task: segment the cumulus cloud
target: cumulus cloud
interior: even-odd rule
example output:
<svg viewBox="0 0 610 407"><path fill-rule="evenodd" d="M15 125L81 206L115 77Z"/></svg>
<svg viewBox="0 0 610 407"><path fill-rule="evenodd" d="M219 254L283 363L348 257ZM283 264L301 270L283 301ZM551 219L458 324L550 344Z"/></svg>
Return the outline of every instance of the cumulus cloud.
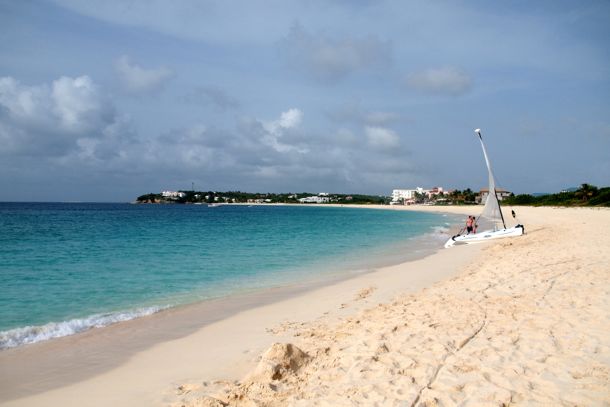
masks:
<svg viewBox="0 0 610 407"><path fill-rule="evenodd" d="M0 155L8 168L26 168L39 179L70 176L74 179L130 179L133 185L145 177L153 183L162 181L173 185L179 180L197 181L204 177L214 180L219 188L228 188L232 185L250 190L333 189L346 192L357 190L362 182L385 183L388 177L397 177L409 170L405 160L397 159L395 152L401 150L398 136L391 128L370 126L354 130L342 127L334 131L312 132L305 127L304 114L301 109L291 108L281 112L273 119L243 118L235 128L218 128L211 124L197 123L144 138L137 135L128 117L118 113L91 78L82 76L76 78L62 77L48 83L34 86L25 85L10 77L0 78Z"/></svg>
<svg viewBox="0 0 610 407"><path fill-rule="evenodd" d="M352 191L365 181L372 184L385 183L398 179L411 171L411 167L405 158L409 153L401 146L398 134L390 128L369 126L355 131L343 128L334 131L315 133L305 128L304 115L300 109L292 108L281 112L273 121L253 118L243 118L235 130L226 130L198 125L172 131L151 141L149 150L143 154L149 162L154 163L157 170L172 173L206 174L225 189L229 185L248 185L250 190L260 190L266 188L289 190L296 187L315 190L315 185L324 186L341 191Z"/></svg>
<svg viewBox="0 0 610 407"><path fill-rule="evenodd" d="M246 179L253 177L268 177L275 173L275 169L300 163L302 157L307 156L308 150L303 142L296 137L291 137L298 131L302 121L303 113L299 109L293 108L280 114L278 118L273 120L263 120L251 118L245 118L240 121L236 129L229 130L198 124L179 129L174 129L149 140L146 145L140 148L140 155L147 163L153 163L157 169L165 169L169 172L176 173L192 171L196 173L202 170L207 174L220 175L224 178L231 177Z"/></svg>
<svg viewBox="0 0 610 407"><path fill-rule="evenodd" d="M314 35L307 32L300 24L294 24L289 33L280 43L280 53L291 67L322 81L331 81L344 78L353 71L367 69L386 65L390 60L391 48L389 43L381 41L375 37L371 36L363 38L333 38L320 35Z"/></svg>
<svg viewBox="0 0 610 407"><path fill-rule="evenodd" d="M103 98L94 82L87 75L74 78L63 76L51 83L34 86L24 85L12 77L0 77L0 117L2 125L0 129L4 143L0 146L0 153L29 154L52 156L62 156L77 147L79 138L103 137L107 129L116 125L118 118L112 106Z"/></svg>
<svg viewBox="0 0 610 407"><path fill-rule="evenodd" d="M88 76L83 76L75 78L64 77L54 81L51 92L51 96L53 103L53 109L60 121L63 128L73 132L82 132L98 125L104 119L105 113L103 103L99 95L97 88Z"/></svg>
<svg viewBox="0 0 610 407"><path fill-rule="evenodd" d="M129 92L136 94L154 92L160 90L174 75L173 71L165 67L161 67L154 69L146 69L136 64L131 62L128 56L122 55L115 63L115 70L121 82Z"/></svg>
<svg viewBox="0 0 610 407"><path fill-rule="evenodd" d="M469 91L472 86L472 79L465 72L453 67L445 67L436 69L430 69L410 74L407 78L407 85L412 88L426 93L439 94L444 94L456 96L461 95Z"/></svg>
<svg viewBox="0 0 610 407"><path fill-rule="evenodd" d="M22 86L18 81L11 77L2 77L0 80L0 103L6 115L10 116L13 120L25 122L31 119L41 118L46 113L44 106L50 105L49 95L49 91L47 87L28 87Z"/></svg>
<svg viewBox="0 0 610 407"><path fill-rule="evenodd" d="M299 109L293 108L285 112L281 113L280 118L276 120L269 122L264 123L265 130L266 129L271 133L279 135L285 129L290 129L298 126L301 122L303 114Z"/></svg>
<svg viewBox="0 0 610 407"><path fill-rule="evenodd" d="M264 142L273 147L277 152L297 151L301 153L306 153L308 149L291 144L286 140L286 136L289 135L292 129L296 129L300 124L302 120L303 114L299 109L293 108L281 114L279 119L268 122L262 122L262 125L265 131L263 138Z"/></svg>

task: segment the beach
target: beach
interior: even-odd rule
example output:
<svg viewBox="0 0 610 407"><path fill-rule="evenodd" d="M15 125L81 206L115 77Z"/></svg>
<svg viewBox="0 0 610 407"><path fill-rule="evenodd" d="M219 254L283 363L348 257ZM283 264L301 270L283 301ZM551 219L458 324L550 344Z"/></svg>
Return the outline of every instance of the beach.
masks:
<svg viewBox="0 0 610 407"><path fill-rule="evenodd" d="M185 307L69 337L0 352L0 404L10 406L46 406L50 405L131 406L170 405L174 406L397 405L608 405L610 396L610 209L516 207L517 217L525 226L525 236L442 250L421 259L378 269L305 290L295 286L277 292L263 291L243 297L233 311L220 301ZM413 210L473 214L479 207L396 207L392 210Z"/></svg>

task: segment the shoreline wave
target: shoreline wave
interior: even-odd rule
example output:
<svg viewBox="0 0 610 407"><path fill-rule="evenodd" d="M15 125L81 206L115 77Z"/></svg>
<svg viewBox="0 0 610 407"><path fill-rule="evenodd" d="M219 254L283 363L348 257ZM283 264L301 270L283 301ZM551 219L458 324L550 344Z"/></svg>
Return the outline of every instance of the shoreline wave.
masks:
<svg viewBox="0 0 610 407"><path fill-rule="evenodd" d="M78 318L67 321L57 322L50 322L44 325L20 327L5 331L0 332L0 350L8 349L61 337L69 336L95 328L99 328L153 314L168 308L170 306L152 306L117 312L96 314L83 318Z"/></svg>

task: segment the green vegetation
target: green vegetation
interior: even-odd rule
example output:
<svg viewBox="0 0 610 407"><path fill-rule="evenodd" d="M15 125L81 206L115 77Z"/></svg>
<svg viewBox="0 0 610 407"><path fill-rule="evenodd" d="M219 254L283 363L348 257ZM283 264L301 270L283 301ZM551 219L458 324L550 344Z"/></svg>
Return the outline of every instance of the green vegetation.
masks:
<svg viewBox="0 0 610 407"><path fill-rule="evenodd" d="M437 202L439 201L438 197L436 204L441 204L464 205L471 205L476 204L477 194L469 188L462 191L456 189L452 191L447 195L440 199L445 199L445 201Z"/></svg>
<svg viewBox="0 0 610 407"><path fill-rule="evenodd" d="M139 196L136 200L137 203L185 204L214 203L299 203L299 199L317 195L305 192L299 193L252 193L237 191L220 192L210 191L178 191L181 196L165 197L160 193L151 193ZM355 194L350 195L344 194L330 194L327 196L329 203L364 205L369 204L389 204L389 197L382 196Z"/></svg>
<svg viewBox="0 0 610 407"><path fill-rule="evenodd" d="M252 193L237 191L220 192L208 191L178 191L180 196L163 197L161 193L152 193L139 196L135 202L140 203L183 204L225 203L299 203L299 199L318 195L310 193ZM569 190L554 194L535 196L527 194L513 195L502 200L503 205L561 206L601 206L610 207L610 187L598 187L584 183L577 189ZM429 196L417 193L414 200L419 204L442 205L473 205L477 203L478 194L468 188L462 191L456 189L445 195L435 195ZM365 195L330 194L323 197L328 199L328 203L361 205L374 204L389 204L390 198L385 196Z"/></svg>
<svg viewBox="0 0 610 407"><path fill-rule="evenodd" d="M513 205L550 206L601 206L610 207L610 187L604 187L600 188L586 183L580 186L576 191L563 191L559 193L539 196L534 196L526 194L514 195L503 200L502 204Z"/></svg>

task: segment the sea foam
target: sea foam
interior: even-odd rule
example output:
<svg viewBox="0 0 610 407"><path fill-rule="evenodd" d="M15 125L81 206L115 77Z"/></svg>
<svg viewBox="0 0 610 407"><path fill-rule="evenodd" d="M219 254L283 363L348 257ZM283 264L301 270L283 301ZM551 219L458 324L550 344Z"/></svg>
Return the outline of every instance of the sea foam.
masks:
<svg viewBox="0 0 610 407"><path fill-rule="evenodd" d="M116 323L126 321L140 317L153 314L168 307L156 307L150 307L140 308L128 311L117 312L92 315L88 317L59 322L52 322L39 326L27 326L0 332L0 350L11 348L27 344L30 344L50 339L71 335L91 329L103 327Z"/></svg>

